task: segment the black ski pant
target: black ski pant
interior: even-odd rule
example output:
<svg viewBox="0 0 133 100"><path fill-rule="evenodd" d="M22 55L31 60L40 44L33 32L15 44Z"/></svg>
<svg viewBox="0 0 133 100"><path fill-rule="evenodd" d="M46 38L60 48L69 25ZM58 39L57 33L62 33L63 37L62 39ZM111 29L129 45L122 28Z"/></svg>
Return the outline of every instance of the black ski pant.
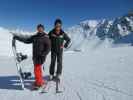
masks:
<svg viewBox="0 0 133 100"><path fill-rule="evenodd" d="M51 59L50 70L49 68L50 75L54 75L55 71L55 66L57 60L57 68L56 75L61 75L62 73L62 55L63 57L62 53L63 55L63 50L59 51L61 52L53 52L52 50L51 55Z"/></svg>

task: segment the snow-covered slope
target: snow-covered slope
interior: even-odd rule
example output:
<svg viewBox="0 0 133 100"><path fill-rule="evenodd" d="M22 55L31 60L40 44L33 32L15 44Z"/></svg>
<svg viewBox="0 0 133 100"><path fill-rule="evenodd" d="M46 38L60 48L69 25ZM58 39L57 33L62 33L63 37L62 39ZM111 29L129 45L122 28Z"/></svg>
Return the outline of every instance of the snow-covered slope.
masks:
<svg viewBox="0 0 133 100"><path fill-rule="evenodd" d="M124 41L121 40L124 38L126 38L128 35L133 36L129 34L132 34L133 30L133 13L131 13L126 15L125 15L121 17L115 18L112 20L102 19L104 20L87 20L82 22L78 25L76 25L72 27L67 29L67 31L70 35L72 38L72 42L73 44L71 49L77 50L82 49L84 49L85 48L81 46L85 45L83 46L89 46L85 44L88 44L89 44L90 40L97 42L99 45L99 40L100 42L109 39L107 40L111 42L109 43L121 43L121 45ZM131 41L127 43L129 43L132 44L133 42L130 38ZM85 42L83 41L88 41L88 43L87 42L83 43ZM119 41L120 39L121 41Z"/></svg>
<svg viewBox="0 0 133 100"><path fill-rule="evenodd" d="M133 100L133 66L132 68L133 62L133 58L132 60L133 55L132 51L133 47L120 47L118 48L104 48L99 50L84 52L73 53L67 52L64 55L64 63L62 81L62 85L64 92L59 94L55 94L55 84L52 82L49 83L49 92L44 94L41 94L37 91L30 91L30 88L33 83L34 79L30 79L25 81L26 86L26 90L21 90L20 82L19 81L17 75L15 64L12 58L0 58L0 66L1 64L0 73L0 96L1 100L33 100L86 100ZM50 57L51 56L48 56L47 61L45 65L45 70L44 75L46 79L49 71ZM30 59L27 63L27 64L32 61Z"/></svg>
<svg viewBox="0 0 133 100"><path fill-rule="evenodd" d="M7 29L0 27L0 56L6 56L4 55L9 56L10 56L12 52L11 47L11 41L10 41L12 37L11 38L11 34L9 34L9 31Z"/></svg>
<svg viewBox="0 0 133 100"><path fill-rule="evenodd" d="M12 34L10 32L20 33L16 35L22 35L23 33L23 36L28 36L34 33L35 32L29 33L31 32L26 32L18 30L14 30L13 32L13 30L9 30L2 27L0 27L0 56L9 56L7 57L12 56L12 45L11 47L12 43ZM18 42L17 43L17 47L19 48L16 48L20 51L29 55L31 55L31 49L32 51L31 45L26 45L22 43Z"/></svg>

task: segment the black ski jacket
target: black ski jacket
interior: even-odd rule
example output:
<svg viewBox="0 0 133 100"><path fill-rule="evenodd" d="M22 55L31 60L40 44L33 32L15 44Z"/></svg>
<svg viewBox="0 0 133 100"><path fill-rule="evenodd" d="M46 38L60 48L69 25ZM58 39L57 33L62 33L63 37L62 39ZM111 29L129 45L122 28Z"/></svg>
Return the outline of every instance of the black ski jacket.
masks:
<svg viewBox="0 0 133 100"><path fill-rule="evenodd" d="M48 34L51 41L51 52L59 53L59 52L63 50L62 46L65 46L63 47L67 48L71 41L67 34L62 30L61 29L60 34L57 35L55 32L55 29L52 30L48 33L50 34ZM64 42L65 39L65 44Z"/></svg>
<svg viewBox="0 0 133 100"><path fill-rule="evenodd" d="M51 42L50 44L49 36L45 33L37 33L37 34L32 36L28 38L23 38L18 36L14 36L15 39L23 42L28 44L31 43L33 44L33 63L36 64L43 64L45 61L47 55L50 51L51 47Z"/></svg>

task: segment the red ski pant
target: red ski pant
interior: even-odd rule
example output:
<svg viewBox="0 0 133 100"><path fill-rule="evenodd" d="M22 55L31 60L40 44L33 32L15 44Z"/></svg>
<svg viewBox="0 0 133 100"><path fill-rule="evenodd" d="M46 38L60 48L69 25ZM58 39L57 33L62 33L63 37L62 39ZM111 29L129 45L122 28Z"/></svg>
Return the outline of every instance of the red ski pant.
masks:
<svg viewBox="0 0 133 100"><path fill-rule="evenodd" d="M35 81L35 85L36 85L40 86L44 84L44 82L42 74L42 70L41 66L43 65L40 64L35 64L34 69Z"/></svg>

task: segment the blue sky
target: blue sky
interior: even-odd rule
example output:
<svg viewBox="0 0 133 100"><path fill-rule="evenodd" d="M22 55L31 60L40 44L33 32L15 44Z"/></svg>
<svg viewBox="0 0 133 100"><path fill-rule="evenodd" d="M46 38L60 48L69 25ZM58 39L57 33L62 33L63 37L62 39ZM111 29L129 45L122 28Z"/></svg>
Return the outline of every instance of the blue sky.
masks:
<svg viewBox="0 0 133 100"><path fill-rule="evenodd" d="M47 31L53 27L54 20L57 18L61 18L62 19L64 24L64 28L77 24L81 21L88 19L98 19L109 18L109 19L126 14L129 10L133 10L133 0L0 0L0 26L5 27L10 29L14 29L18 28L30 31L34 31L36 27L36 24L41 23L45 25Z"/></svg>

